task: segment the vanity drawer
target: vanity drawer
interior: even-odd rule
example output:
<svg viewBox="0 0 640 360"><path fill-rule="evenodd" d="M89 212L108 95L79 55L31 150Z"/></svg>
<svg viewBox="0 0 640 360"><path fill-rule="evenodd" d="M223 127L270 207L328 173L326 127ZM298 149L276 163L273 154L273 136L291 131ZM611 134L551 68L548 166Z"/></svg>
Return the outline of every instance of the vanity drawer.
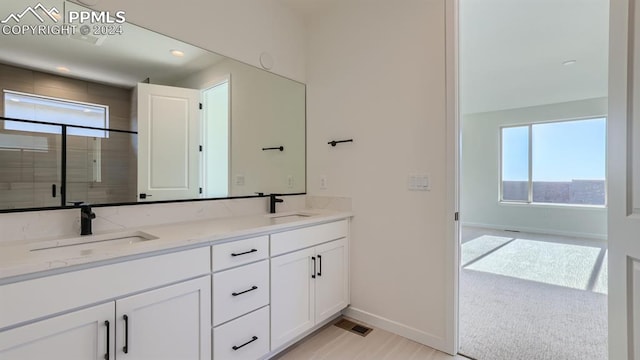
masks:
<svg viewBox="0 0 640 360"><path fill-rule="evenodd" d="M143 290L150 289L204 275L208 275L210 271L210 252L208 246L194 249L154 256L39 278L0 286L0 328L58 313L128 295Z"/></svg>
<svg viewBox="0 0 640 360"><path fill-rule="evenodd" d="M269 264L268 260L264 260L257 263L213 274L213 325L215 326L263 306L269 304Z"/></svg>
<svg viewBox="0 0 640 360"><path fill-rule="evenodd" d="M272 257L285 253L317 245L318 244L346 237L348 233L348 220L342 220L334 222L312 226L300 229L278 233L271 235L270 248Z"/></svg>
<svg viewBox="0 0 640 360"><path fill-rule="evenodd" d="M218 360L223 359L239 359L254 360L260 358L269 352L269 308L268 306L228 323L213 329L213 339L214 359Z"/></svg>
<svg viewBox="0 0 640 360"><path fill-rule="evenodd" d="M268 258L269 242L268 235L258 237L235 241L212 246L212 271L214 272Z"/></svg>

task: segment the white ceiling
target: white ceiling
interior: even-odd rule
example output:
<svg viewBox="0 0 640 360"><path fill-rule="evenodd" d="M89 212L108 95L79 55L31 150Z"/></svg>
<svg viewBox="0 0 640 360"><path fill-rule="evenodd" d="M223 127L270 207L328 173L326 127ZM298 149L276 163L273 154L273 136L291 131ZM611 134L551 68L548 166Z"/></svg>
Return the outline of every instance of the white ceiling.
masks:
<svg viewBox="0 0 640 360"><path fill-rule="evenodd" d="M460 33L461 105L463 114L524 107L607 96L608 36L608 0L460 0ZM574 65L562 66L564 60L577 60Z"/></svg>
<svg viewBox="0 0 640 360"><path fill-rule="evenodd" d="M100 45L94 45L80 39L67 36L24 36L4 35L0 36L0 62L46 72L57 73L56 67L63 66L72 71L63 75L123 87L131 87L147 78L153 82L167 84L212 65L224 58L199 48L130 24L123 24L123 35L106 35ZM28 2L2 1L0 5L0 16L2 21L10 13L23 10ZM19 25L27 23L40 24L30 15L26 15ZM179 58L169 54L173 48L184 52L186 56ZM67 10L78 5L66 3ZM47 7L47 0L40 0Z"/></svg>

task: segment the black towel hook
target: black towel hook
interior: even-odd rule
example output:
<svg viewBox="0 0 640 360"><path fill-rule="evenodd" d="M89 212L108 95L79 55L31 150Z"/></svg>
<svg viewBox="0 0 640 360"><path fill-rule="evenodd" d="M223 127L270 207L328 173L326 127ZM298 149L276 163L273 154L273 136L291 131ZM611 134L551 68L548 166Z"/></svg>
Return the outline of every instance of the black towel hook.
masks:
<svg viewBox="0 0 640 360"><path fill-rule="evenodd" d="M334 147L339 143L353 142L353 139L349 139L345 140L335 140L328 142L328 144Z"/></svg>

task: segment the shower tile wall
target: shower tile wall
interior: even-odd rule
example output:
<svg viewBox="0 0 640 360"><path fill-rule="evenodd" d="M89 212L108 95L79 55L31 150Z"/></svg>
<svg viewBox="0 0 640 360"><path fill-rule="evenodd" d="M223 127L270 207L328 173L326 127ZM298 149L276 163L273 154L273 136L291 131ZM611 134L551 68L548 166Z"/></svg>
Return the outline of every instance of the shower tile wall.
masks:
<svg viewBox="0 0 640 360"><path fill-rule="evenodd" d="M82 201L93 203L131 202L136 200L136 173L131 169L136 169L135 135L111 132L108 138L99 139L75 136L68 137L68 173L67 196L68 201ZM37 133L37 137L46 139L48 147L40 151L10 150L0 148L0 209L53 206L59 206L59 197L53 198L51 186L55 183L60 187L60 166L61 140L59 135ZM54 75L6 65L0 64L0 89L10 90L71 100L105 105L109 106L109 128L125 130L136 129L137 125L132 123L131 90ZM99 162L95 163L96 157L91 155L93 151L99 151ZM0 100L0 114L4 114L4 102ZM0 131L5 133L4 126L0 126ZM19 134L12 130L11 134ZM95 167L100 166L100 172Z"/></svg>

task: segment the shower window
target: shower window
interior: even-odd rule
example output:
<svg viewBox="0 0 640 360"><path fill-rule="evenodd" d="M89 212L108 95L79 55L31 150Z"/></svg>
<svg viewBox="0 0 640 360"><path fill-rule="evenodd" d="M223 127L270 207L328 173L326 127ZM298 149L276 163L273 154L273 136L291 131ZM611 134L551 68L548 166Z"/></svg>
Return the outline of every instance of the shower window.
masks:
<svg viewBox="0 0 640 360"><path fill-rule="evenodd" d="M68 135L102 138L108 138L108 132L104 130L90 129L91 128L108 129L108 107L103 105L84 103L4 90L4 117L10 118L45 122L63 125L69 125ZM43 133L61 134L61 126L22 122L5 121L5 130L14 130Z"/></svg>

